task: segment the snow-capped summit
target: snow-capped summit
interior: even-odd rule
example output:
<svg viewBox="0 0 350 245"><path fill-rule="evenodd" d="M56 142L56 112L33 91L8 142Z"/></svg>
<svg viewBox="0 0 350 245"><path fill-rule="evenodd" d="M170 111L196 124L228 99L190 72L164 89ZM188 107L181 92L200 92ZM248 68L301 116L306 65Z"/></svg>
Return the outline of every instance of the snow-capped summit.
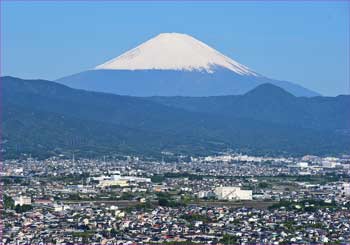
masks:
<svg viewBox="0 0 350 245"><path fill-rule="evenodd" d="M247 67L242 65L217 51L204 43L187 34L173 33L162 33L131 50L107 62L96 67L97 70L103 69L106 70L147 70L151 69L162 70L170 70L205 71L212 74L217 67L226 68L241 75L259 76Z"/></svg>
<svg viewBox="0 0 350 245"><path fill-rule="evenodd" d="M122 95L141 96L213 96L243 94L261 84L268 83L276 85L297 96L316 96L316 93L293 83L272 79L259 74L242 65L189 35L176 33L162 33L117 57L92 69L58 79L57 81L74 88Z"/></svg>

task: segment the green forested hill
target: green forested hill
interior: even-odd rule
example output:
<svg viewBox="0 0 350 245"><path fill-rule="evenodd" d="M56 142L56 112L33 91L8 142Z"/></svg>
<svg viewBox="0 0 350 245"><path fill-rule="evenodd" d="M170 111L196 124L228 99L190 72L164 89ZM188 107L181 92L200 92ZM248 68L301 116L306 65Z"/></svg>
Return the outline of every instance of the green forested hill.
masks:
<svg viewBox="0 0 350 245"><path fill-rule="evenodd" d="M76 90L53 82L41 80L23 80L11 77L1 77L2 93L2 133L4 158L15 157L23 153L29 153L35 156L46 156L74 150L80 154L90 156L113 153L126 153L152 155L158 155L162 151L170 151L189 154L205 154L230 149L258 153L285 154L325 154L346 152L350 145L350 140L346 133L348 129L349 96L340 96L333 98L320 97L308 98L297 98L274 85L263 85L241 96L203 97L199 98L179 97L163 97L141 98Z"/></svg>

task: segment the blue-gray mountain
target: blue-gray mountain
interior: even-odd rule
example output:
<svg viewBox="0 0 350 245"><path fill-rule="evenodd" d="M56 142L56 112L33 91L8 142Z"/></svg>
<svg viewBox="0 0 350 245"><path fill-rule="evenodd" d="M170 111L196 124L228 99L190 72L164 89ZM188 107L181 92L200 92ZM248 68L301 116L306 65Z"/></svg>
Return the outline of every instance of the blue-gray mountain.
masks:
<svg viewBox="0 0 350 245"><path fill-rule="evenodd" d="M113 153L131 153L149 155L156 155L163 151L203 155L229 149L258 154L288 154L292 155L309 154L317 154L321 155L347 153L350 146L350 96L299 98L274 85L264 84L243 95L193 98L187 97L153 97L145 98L124 96L73 89L57 83L43 80L23 80L11 77L1 77L2 95L3 128L2 134L4 154L5 158L16 157L23 153L30 153L35 156L43 156L66 153L74 149L78 154L86 156Z"/></svg>
<svg viewBox="0 0 350 245"><path fill-rule="evenodd" d="M82 89L90 91L105 92L122 95L139 96L208 96L237 95L245 93L264 83L270 83L280 87L297 96L301 96L310 97L320 95L315 92L293 83L271 79L261 76L257 76L241 75L224 68L218 68L212 73L197 71L156 70L90 70L59 79L56 81L73 88Z"/></svg>

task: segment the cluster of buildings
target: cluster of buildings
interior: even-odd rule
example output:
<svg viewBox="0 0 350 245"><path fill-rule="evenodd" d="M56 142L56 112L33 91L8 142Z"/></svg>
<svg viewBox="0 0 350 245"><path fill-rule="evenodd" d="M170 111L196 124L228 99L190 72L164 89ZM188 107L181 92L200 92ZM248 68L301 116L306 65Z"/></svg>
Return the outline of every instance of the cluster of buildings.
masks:
<svg viewBox="0 0 350 245"><path fill-rule="evenodd" d="M3 193L7 200L12 200L13 206L8 201L2 205L3 231L2 244L20 244L55 243L59 244L82 243L111 244L185 242L196 243L271 243L277 244L292 243L350 243L350 157L344 156L339 158L307 156L300 158L287 158L259 157L236 154L198 158L189 158L188 162L182 158L175 162L167 162L128 157L96 159L69 159L62 157L56 157L44 160L29 159L23 160L8 160L3 163Z"/></svg>
<svg viewBox="0 0 350 245"><path fill-rule="evenodd" d="M235 243L259 243L274 244L297 243L303 244L308 243L350 243L350 214L349 209L337 209L331 212L325 208L314 211L299 211L297 204L293 210L287 210L283 207L273 209L210 207L192 205L178 208L160 206L147 209L124 211L112 206L93 206L86 204L71 204L68 209L51 210L43 205L36 207L36 211L18 214L11 212L7 213L3 239L4 244L37 244L41 243L68 244L75 243L104 244L154 243L183 242L198 243L202 244L226 242Z"/></svg>

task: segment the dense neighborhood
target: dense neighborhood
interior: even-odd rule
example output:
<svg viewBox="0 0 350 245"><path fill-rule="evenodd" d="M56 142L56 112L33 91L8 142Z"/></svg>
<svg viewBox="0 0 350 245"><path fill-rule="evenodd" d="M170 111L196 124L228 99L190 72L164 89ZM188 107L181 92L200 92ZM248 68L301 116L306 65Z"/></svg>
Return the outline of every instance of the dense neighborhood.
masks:
<svg viewBox="0 0 350 245"><path fill-rule="evenodd" d="M349 156L336 157L326 157L306 156L299 158L258 157L238 154L223 154L206 157L191 157L179 156L176 162L159 161L129 156L107 157L100 159L77 159L64 156L40 160L29 158L21 160L6 160L3 164L3 188L4 192L3 213L3 244L52 243L62 244L83 243L108 244L143 243L227 243L350 243L350 160Z"/></svg>

